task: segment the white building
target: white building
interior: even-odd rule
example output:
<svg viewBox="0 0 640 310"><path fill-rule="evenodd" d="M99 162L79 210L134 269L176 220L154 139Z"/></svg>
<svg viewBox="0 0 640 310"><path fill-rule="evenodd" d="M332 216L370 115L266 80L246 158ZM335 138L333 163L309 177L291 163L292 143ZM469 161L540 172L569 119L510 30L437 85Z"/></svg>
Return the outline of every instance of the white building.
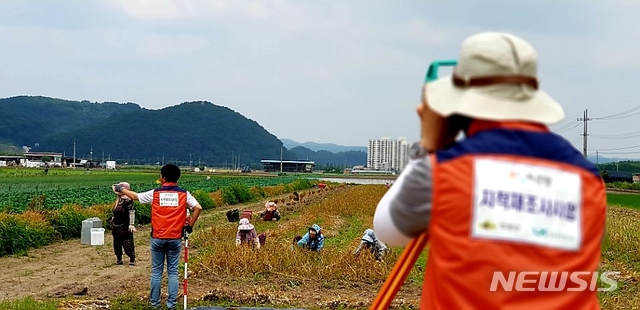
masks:
<svg viewBox="0 0 640 310"><path fill-rule="evenodd" d="M405 167L408 162L408 152L409 144L405 138L401 137L396 140L392 140L387 137L383 137L380 139L373 139L368 141L367 152L367 168L371 170L388 171L400 171Z"/></svg>

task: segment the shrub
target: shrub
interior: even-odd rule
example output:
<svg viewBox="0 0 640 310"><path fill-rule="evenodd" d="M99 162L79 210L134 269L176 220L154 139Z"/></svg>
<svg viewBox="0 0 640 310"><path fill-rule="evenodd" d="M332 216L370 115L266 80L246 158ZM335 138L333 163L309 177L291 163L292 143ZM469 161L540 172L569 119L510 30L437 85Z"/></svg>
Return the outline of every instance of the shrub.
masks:
<svg viewBox="0 0 640 310"><path fill-rule="evenodd" d="M46 245L59 238L60 234L53 229L49 224L41 213L31 211L27 211L21 214L0 214L0 256L22 253L29 249Z"/></svg>
<svg viewBox="0 0 640 310"><path fill-rule="evenodd" d="M284 186L285 185L279 184L281 185L271 186L267 186L263 187L263 189L265 192L267 197L269 197L279 195L285 193Z"/></svg>
<svg viewBox="0 0 640 310"><path fill-rule="evenodd" d="M89 218L98 217L104 221L108 220L104 214L100 214L96 209L84 208L78 205L65 205L60 209L47 212L47 218L52 227L58 232L64 240L75 238L79 238L81 236L82 226L82 221L83 221Z"/></svg>
<svg viewBox="0 0 640 310"><path fill-rule="evenodd" d="M151 205L149 204L142 204L137 201L134 201L136 224L143 225L143 224L147 224L151 222Z"/></svg>
<svg viewBox="0 0 640 310"><path fill-rule="evenodd" d="M106 229L112 229L111 225L109 221L112 218L113 214L113 204L102 204L98 205L95 205L90 207L91 210L97 214L99 218L104 219L103 223L103 227Z"/></svg>
<svg viewBox="0 0 640 310"><path fill-rule="evenodd" d="M290 184L290 188L294 190L292 191L298 191L306 189L312 188L314 184L309 180L307 179L297 179Z"/></svg>
<svg viewBox="0 0 640 310"><path fill-rule="evenodd" d="M267 194L264 189L260 186L255 186L251 188L251 192L253 193L255 197L263 197L261 198L267 197Z"/></svg>
<svg viewBox="0 0 640 310"><path fill-rule="evenodd" d="M195 190L192 194L192 195L200 204L204 211L205 210L212 209L216 207L215 201L214 201L206 191L202 190Z"/></svg>
<svg viewBox="0 0 640 310"><path fill-rule="evenodd" d="M250 201L255 198L254 194L252 193L247 185L242 183L233 183L222 189L222 196L223 200L226 204L231 205Z"/></svg>
<svg viewBox="0 0 640 310"><path fill-rule="evenodd" d="M217 190L213 192L208 195L213 199L215 206L222 206L224 203L224 201L222 197L222 192L219 190Z"/></svg>

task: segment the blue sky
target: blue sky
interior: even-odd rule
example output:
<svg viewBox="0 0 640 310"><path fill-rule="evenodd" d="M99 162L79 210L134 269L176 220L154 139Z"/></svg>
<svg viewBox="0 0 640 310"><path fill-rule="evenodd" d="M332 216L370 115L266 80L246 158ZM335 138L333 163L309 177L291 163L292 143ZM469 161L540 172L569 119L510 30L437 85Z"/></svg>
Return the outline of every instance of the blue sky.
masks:
<svg viewBox="0 0 640 310"><path fill-rule="evenodd" d="M628 111L617 118L595 120L589 123L589 152L609 157L640 157L640 114L633 115L640 103L636 90L640 79L640 23L636 22L640 2L619 0L597 1L476 1L472 0L430 1L318 1L115 0L107 1L0 1L0 96L39 95L76 100L134 102L151 109L159 109L186 101L205 100L228 107L256 121L279 138L364 146L368 140L384 136L417 140L419 125L415 111L425 70L432 60L456 57L461 42L469 35L483 31L509 31L529 41L538 51L540 85L564 106L567 119L553 128L582 150L582 126L574 121L588 108L590 117L600 118Z"/></svg>

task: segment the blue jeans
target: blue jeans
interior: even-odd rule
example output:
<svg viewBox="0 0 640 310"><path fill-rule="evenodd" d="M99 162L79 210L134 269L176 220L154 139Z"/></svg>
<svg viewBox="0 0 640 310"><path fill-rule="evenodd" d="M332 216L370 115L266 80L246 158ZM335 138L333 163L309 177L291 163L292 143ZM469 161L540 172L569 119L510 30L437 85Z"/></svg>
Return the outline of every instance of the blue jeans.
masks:
<svg viewBox="0 0 640 310"><path fill-rule="evenodd" d="M179 282L178 279L178 265L181 248L181 239L163 239L151 238L150 246L152 262L151 263L150 294L150 302L153 307L159 307L161 300L160 295L162 278L164 266L165 258L167 263L168 285L168 292L167 307L170 309L176 307Z"/></svg>

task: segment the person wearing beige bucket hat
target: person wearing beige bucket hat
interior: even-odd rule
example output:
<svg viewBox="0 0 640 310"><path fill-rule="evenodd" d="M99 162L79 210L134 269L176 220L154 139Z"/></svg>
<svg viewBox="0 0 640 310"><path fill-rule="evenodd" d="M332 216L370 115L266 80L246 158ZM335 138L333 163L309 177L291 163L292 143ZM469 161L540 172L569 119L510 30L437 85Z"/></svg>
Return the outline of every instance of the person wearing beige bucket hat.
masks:
<svg viewBox="0 0 640 310"><path fill-rule="evenodd" d="M378 238L390 246L403 246L419 236L428 235L429 251L420 309L600 309L594 284L587 288L580 285L580 280L590 284L598 267L606 215L606 191L598 169L565 139L551 132L546 126L563 120L565 114L559 103L541 89L537 74L537 52L528 42L510 33L485 32L468 37L462 44L457 64L452 74L425 84L417 111L420 121L421 139L411 146L409 162L379 202L374 215L374 230ZM523 271L546 274L553 272L579 272L570 276L573 280L552 291L545 288L546 277L531 277L522 282Z"/></svg>
<svg viewBox="0 0 640 310"><path fill-rule="evenodd" d="M429 107L436 113L445 117L456 114L473 118L501 121L511 120L528 121L547 124L553 124L563 120L565 116L561 105L539 88L537 76L537 54L534 48L526 41L508 33L483 33L469 38L463 42L458 63L452 75L441 78L425 87Z"/></svg>

